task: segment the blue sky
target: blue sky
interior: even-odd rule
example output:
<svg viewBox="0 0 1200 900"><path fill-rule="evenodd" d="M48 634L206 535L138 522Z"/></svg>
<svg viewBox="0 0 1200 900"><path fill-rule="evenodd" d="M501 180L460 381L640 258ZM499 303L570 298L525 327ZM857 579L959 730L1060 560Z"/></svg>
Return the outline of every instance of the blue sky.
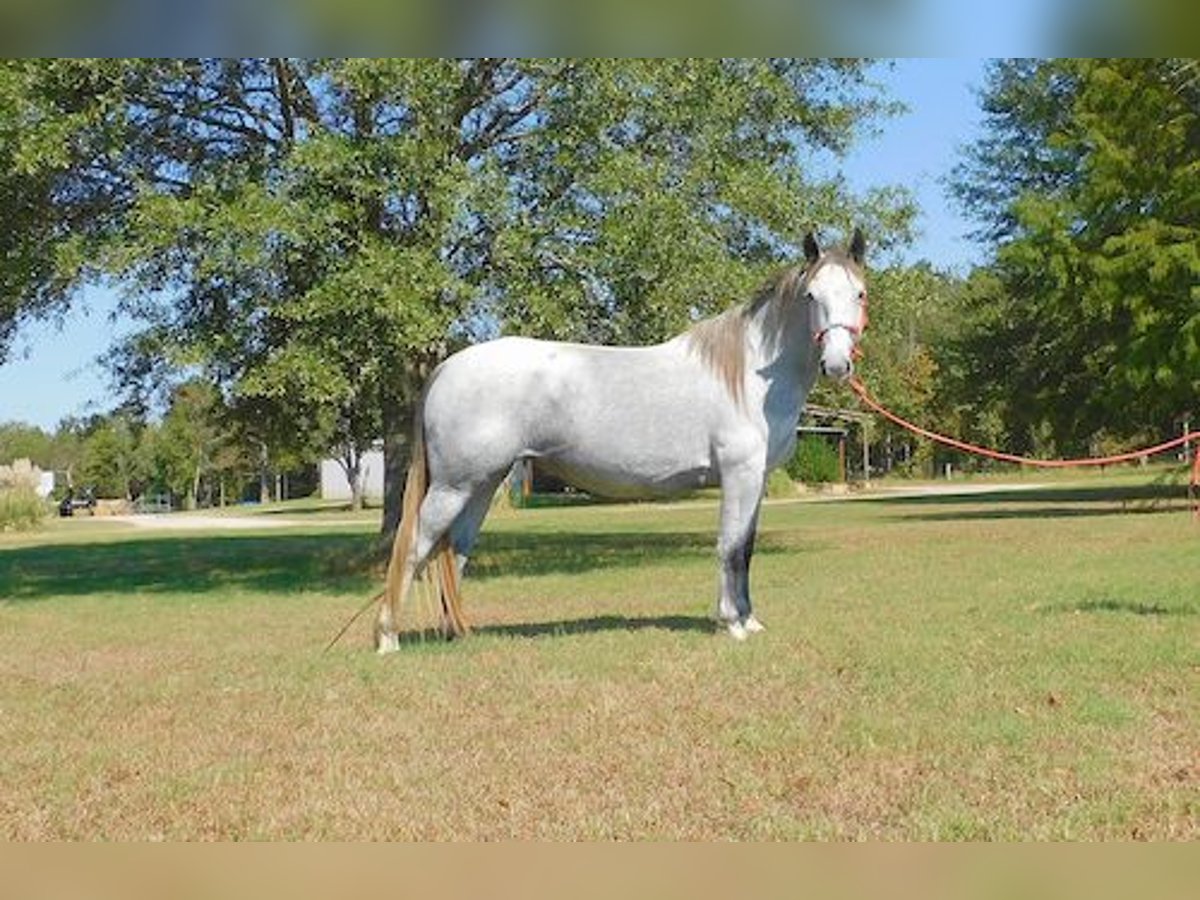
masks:
<svg viewBox="0 0 1200 900"><path fill-rule="evenodd" d="M926 258L937 267L965 273L972 265L983 262L983 250L966 236L971 226L949 197L944 182L958 160L960 148L978 135L981 119L978 92L983 85L986 60L954 58L896 59L891 70L876 73L891 97L906 104L909 111L884 123L879 136L860 141L842 164L843 172L855 190L902 184L915 194L918 208L917 239L901 256L906 263Z"/></svg>
<svg viewBox="0 0 1200 900"><path fill-rule="evenodd" d="M950 201L942 182L956 162L958 148L978 134L979 112L976 92L982 84L985 61L977 58L899 59L890 70L881 66L875 75L892 97L908 105L909 112L882 123L880 135L862 140L840 167L854 190L900 184L914 191L921 212L917 224L920 234L903 256L907 262L926 258L939 267L964 271L982 258L982 251L965 236L969 226ZM37 323L24 328L15 342L10 362L0 367L0 421L24 421L52 431L63 417L107 411L113 404L104 373L95 361L130 325L110 319L116 301L110 291L87 290L61 324Z"/></svg>

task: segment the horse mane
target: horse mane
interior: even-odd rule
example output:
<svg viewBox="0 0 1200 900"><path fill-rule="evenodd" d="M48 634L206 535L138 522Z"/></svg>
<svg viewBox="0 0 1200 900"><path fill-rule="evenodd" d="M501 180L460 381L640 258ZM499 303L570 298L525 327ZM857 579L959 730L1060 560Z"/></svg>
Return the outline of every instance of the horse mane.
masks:
<svg viewBox="0 0 1200 900"><path fill-rule="evenodd" d="M780 309L802 292L814 273L825 261L824 257L808 269L797 266L790 267L779 272L762 285L751 300L730 308L715 316L697 322L686 333L689 347L726 388L738 406L743 402L747 328L750 320L767 305ZM771 320L781 321L781 316L769 316Z"/></svg>

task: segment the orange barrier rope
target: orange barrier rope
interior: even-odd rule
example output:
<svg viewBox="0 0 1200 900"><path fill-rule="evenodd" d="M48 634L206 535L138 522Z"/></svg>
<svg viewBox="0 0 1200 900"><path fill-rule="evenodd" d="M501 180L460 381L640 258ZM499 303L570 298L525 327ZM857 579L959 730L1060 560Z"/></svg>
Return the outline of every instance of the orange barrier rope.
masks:
<svg viewBox="0 0 1200 900"><path fill-rule="evenodd" d="M1090 457L1049 460L1011 454L963 441L923 428L890 411L873 398L859 379L852 377L848 383L864 405L889 421L920 436L965 452L993 459L1042 468L1064 468L1088 466L1102 466L1141 459L1195 442L1200 444L1200 431L1191 431L1174 439L1152 446L1129 452L1101 457ZM1200 483L1200 446L1193 451L1193 462L1189 487L1189 500L1195 516L1200 516L1200 507L1196 499L1196 491Z"/></svg>

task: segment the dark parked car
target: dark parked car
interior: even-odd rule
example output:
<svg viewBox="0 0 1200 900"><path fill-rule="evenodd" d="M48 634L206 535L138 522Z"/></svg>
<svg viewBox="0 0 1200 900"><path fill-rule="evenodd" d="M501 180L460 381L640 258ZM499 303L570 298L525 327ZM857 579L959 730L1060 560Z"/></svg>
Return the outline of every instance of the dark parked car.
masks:
<svg viewBox="0 0 1200 900"><path fill-rule="evenodd" d="M59 503L59 516L64 517L74 516L76 510L86 510L88 515L93 515L95 510L96 502L93 492L90 488L85 488L76 493L73 489L69 489L66 495Z"/></svg>

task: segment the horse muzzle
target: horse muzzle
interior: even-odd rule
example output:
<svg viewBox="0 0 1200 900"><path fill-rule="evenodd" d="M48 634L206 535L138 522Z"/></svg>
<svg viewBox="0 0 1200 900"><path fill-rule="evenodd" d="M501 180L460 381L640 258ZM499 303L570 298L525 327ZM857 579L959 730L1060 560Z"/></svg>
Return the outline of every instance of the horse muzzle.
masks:
<svg viewBox="0 0 1200 900"><path fill-rule="evenodd" d="M840 382L845 381L852 376L854 369L853 364L849 359L834 361L828 361L822 357L820 365L822 375Z"/></svg>
<svg viewBox="0 0 1200 900"><path fill-rule="evenodd" d="M821 351L819 363L821 375L840 381L848 379L854 373L855 335L851 329L841 326L836 326L825 330L819 337L818 342Z"/></svg>

